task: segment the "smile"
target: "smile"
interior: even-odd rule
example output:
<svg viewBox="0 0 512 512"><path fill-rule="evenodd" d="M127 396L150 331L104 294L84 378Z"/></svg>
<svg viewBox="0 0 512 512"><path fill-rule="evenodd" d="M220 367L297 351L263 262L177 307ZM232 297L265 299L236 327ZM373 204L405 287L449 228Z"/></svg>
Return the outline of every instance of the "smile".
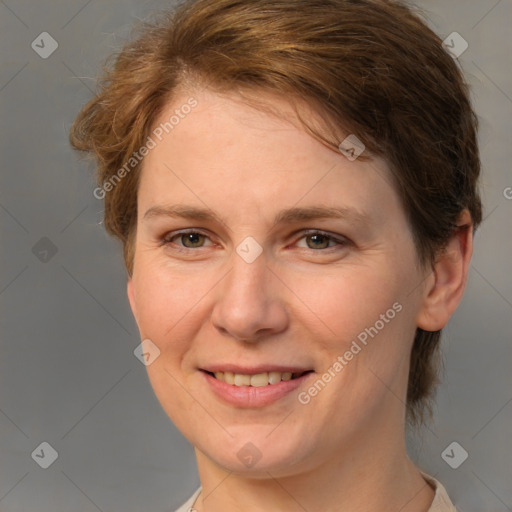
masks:
<svg viewBox="0 0 512 512"><path fill-rule="evenodd" d="M298 387L305 385L305 381L314 377L314 370L306 370L299 368L262 366L250 368L243 368L232 365L201 368L199 372L203 377L203 381L207 388L221 401L237 407L248 408L255 408L267 406L288 396L293 397Z"/></svg>
<svg viewBox="0 0 512 512"><path fill-rule="evenodd" d="M219 372L207 372L218 380L228 384L241 387L241 386L262 387L269 385L275 385L283 381L293 380L300 377L310 371L300 372L282 372L274 371L252 374L248 374L217 371Z"/></svg>

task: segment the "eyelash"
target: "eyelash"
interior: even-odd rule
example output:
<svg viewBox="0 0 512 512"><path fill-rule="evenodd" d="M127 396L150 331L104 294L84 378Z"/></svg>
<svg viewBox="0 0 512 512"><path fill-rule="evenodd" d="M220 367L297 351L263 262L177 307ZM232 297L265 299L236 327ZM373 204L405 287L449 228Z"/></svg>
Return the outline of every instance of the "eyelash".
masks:
<svg viewBox="0 0 512 512"><path fill-rule="evenodd" d="M302 235L297 241L297 242L308 236L315 235L320 235L331 241L336 242L336 246L327 247L322 249L312 249L305 247L300 248L315 252L330 252L341 246L343 247L349 245L350 241L343 237L338 237L324 231L313 229L308 230L302 230ZM188 252L204 248L205 247L191 248L173 244L172 240L188 234L198 234L209 238L208 234L198 229L188 229L169 233L164 236L161 241L163 246L175 246L171 249L183 252Z"/></svg>

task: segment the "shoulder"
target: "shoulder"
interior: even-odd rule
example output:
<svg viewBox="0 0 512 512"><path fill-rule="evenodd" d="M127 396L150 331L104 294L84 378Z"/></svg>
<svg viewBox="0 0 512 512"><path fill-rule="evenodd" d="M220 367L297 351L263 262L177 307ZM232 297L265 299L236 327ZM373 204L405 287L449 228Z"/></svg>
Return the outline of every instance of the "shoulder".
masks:
<svg viewBox="0 0 512 512"><path fill-rule="evenodd" d="M430 508L429 508L428 512L457 512L457 510L451 501L444 486L437 480L433 477L421 471L423 477L431 486L435 490L435 495L432 503Z"/></svg>
<svg viewBox="0 0 512 512"><path fill-rule="evenodd" d="M182 506L178 508L175 512L192 512L194 508L192 508L194 503L201 491L201 487L194 492L194 493Z"/></svg>
<svg viewBox="0 0 512 512"><path fill-rule="evenodd" d="M458 512L451 501L444 486L437 480L433 477L421 471L422 477L431 485L435 492L434 498L430 508L429 508L428 512ZM200 494L201 488L198 488L194 493L182 506L178 508L175 512L192 512L192 508L195 501Z"/></svg>

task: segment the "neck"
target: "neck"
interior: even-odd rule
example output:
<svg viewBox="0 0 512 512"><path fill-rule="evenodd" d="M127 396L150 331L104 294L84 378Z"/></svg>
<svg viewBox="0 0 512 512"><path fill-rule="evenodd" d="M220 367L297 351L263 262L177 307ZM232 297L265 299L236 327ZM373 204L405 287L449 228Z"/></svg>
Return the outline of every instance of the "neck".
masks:
<svg viewBox="0 0 512 512"><path fill-rule="evenodd" d="M400 511L405 512L427 512L435 494L406 454L404 424L400 430L396 424L384 419L366 432L360 431L344 444L343 448L326 458L325 454L319 454L318 458L321 462L309 464L308 468L294 468L285 472L269 468L248 476L226 471L196 449L198 468L203 491L193 506L199 512L233 512L241 510L248 512L267 510L285 510L291 512L309 510L319 510L323 512L361 511L370 512Z"/></svg>

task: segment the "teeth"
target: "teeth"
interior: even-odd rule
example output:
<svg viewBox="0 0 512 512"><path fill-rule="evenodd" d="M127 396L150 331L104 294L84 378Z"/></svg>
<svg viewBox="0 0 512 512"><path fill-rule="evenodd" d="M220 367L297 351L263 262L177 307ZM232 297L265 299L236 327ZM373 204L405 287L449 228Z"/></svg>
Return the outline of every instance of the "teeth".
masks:
<svg viewBox="0 0 512 512"><path fill-rule="evenodd" d="M215 378L228 384L238 386L243 386L262 387L271 384L276 384L282 381L287 381L292 379L292 372L274 372L266 372L252 375L240 374L234 374L230 372L215 372Z"/></svg>
<svg viewBox="0 0 512 512"><path fill-rule="evenodd" d="M276 384L280 382L282 378L282 374L279 372L270 372L268 375L268 382L271 384Z"/></svg>
<svg viewBox="0 0 512 512"><path fill-rule="evenodd" d="M239 374L235 374L234 377L234 384L237 386L249 386L251 383L251 376L249 375Z"/></svg>
<svg viewBox="0 0 512 512"><path fill-rule="evenodd" d="M250 385L254 387L259 387L268 385L269 381L269 377L267 372L263 373L257 374L251 376L250 379Z"/></svg>

